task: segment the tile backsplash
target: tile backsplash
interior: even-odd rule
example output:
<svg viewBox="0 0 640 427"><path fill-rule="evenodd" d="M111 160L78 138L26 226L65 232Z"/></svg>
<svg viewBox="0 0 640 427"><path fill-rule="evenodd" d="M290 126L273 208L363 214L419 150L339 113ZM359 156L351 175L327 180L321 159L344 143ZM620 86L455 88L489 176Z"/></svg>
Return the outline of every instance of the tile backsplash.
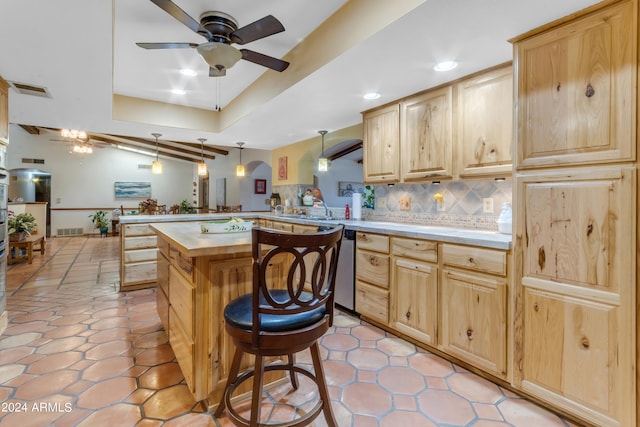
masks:
<svg viewBox="0 0 640 427"><path fill-rule="evenodd" d="M363 209L363 219L371 220L446 226L497 231L497 222L503 203L512 201L512 179L498 180L481 180L445 181L438 183L379 185L375 185L375 209ZM282 200L292 200L293 206L297 206L297 194L300 187L305 188L310 185L291 185L287 186L274 186L273 191L279 192ZM331 207L334 215L339 218L344 217L344 208ZM438 206L436 194L442 195L442 207ZM485 204L488 209L492 204L493 211L484 212Z"/></svg>

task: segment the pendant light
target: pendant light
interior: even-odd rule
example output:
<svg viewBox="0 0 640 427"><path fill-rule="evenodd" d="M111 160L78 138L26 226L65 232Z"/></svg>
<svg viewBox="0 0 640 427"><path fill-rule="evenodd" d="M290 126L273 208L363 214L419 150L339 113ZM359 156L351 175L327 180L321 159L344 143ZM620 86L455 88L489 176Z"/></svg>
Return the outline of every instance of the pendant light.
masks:
<svg viewBox="0 0 640 427"><path fill-rule="evenodd" d="M242 153L243 145L246 143L242 142L236 142L239 147L240 152L239 157L240 162L236 168L236 176L240 177L244 177L245 175L245 168L243 164L242 163Z"/></svg>
<svg viewBox="0 0 640 427"><path fill-rule="evenodd" d="M163 135L159 133L152 133L152 136L154 136L156 141L156 159L152 164L152 174L162 174L163 170L162 169L162 164L160 160L159 162L158 155L158 138Z"/></svg>
<svg viewBox="0 0 640 427"><path fill-rule="evenodd" d="M325 134L329 131L325 130L321 130L317 132L320 133L322 137L322 152L321 156L318 160L318 171L322 172L326 172L328 169L328 160L324 155L324 140Z"/></svg>
<svg viewBox="0 0 640 427"><path fill-rule="evenodd" d="M197 138L199 139L197 140L201 142L201 162L198 163L197 172L198 176L206 176L207 174L207 167L203 157L203 148L204 142L207 140L204 138Z"/></svg>

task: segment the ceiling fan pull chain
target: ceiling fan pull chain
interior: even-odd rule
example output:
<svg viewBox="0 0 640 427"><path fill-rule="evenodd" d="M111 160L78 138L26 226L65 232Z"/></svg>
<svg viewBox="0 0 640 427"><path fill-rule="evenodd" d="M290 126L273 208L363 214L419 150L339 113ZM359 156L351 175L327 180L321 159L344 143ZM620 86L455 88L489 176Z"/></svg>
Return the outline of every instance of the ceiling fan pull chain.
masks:
<svg viewBox="0 0 640 427"><path fill-rule="evenodd" d="M216 80L216 105L215 110L217 111L221 111L220 100L220 80L218 77Z"/></svg>

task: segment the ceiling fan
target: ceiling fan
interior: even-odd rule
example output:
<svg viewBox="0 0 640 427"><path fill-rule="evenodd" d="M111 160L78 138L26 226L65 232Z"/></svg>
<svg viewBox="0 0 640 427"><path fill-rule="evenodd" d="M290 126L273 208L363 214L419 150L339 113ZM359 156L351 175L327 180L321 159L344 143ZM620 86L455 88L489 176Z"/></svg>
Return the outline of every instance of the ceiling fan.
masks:
<svg viewBox="0 0 640 427"><path fill-rule="evenodd" d="M231 46L232 43L242 45L284 31L283 25L273 16L269 15L243 27L239 28L236 20L231 16L222 12L210 11L202 13L198 22L170 0L151 0L152 2L196 33L206 38L207 42L201 44L173 42L163 43L135 43L140 47L147 49L195 48L210 67L208 76L217 77L226 76L226 70L232 67L238 60L243 59L280 72L284 71L290 64L286 61L246 49L237 49Z"/></svg>

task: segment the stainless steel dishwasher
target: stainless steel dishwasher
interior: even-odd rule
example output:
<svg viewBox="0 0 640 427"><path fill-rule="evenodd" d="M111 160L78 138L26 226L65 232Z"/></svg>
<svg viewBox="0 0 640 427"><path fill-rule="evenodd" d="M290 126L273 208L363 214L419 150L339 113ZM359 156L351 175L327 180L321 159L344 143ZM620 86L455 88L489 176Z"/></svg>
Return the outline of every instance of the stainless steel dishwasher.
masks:
<svg viewBox="0 0 640 427"><path fill-rule="evenodd" d="M345 229L341 245L337 270L335 289L335 303L339 306L352 312L354 311L355 301L355 231Z"/></svg>

